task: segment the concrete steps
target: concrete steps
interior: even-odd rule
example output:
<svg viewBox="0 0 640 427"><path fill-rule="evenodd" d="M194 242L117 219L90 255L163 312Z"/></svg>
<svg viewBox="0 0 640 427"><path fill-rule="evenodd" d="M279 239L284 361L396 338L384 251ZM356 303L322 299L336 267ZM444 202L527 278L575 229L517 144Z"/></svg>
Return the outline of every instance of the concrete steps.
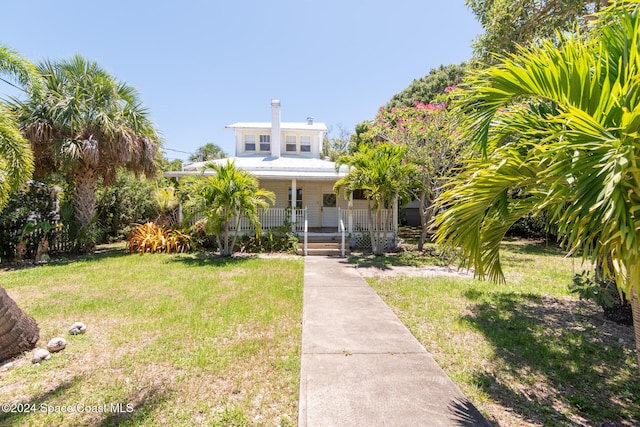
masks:
<svg viewBox="0 0 640 427"><path fill-rule="evenodd" d="M317 241L320 239L313 239L316 241L311 241L309 238L307 246L307 256L341 256L341 241ZM298 255L304 255L304 243L300 242L298 245ZM351 254L347 243L345 243L347 247L345 249L345 255Z"/></svg>

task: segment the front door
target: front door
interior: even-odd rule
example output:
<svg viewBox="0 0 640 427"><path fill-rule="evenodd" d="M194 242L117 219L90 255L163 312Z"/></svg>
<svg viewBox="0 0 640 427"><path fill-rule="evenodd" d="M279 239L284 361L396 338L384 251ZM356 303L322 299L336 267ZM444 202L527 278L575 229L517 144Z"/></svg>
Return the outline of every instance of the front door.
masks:
<svg viewBox="0 0 640 427"><path fill-rule="evenodd" d="M335 193L323 192L322 197L322 210L321 214L322 220L322 227L338 227L338 218L337 197Z"/></svg>

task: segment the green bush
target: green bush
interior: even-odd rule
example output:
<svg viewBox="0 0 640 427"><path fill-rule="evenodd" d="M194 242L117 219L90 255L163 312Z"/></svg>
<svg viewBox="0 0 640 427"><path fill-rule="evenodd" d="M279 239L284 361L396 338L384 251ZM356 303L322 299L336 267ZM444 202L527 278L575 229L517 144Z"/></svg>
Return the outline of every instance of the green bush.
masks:
<svg viewBox="0 0 640 427"><path fill-rule="evenodd" d="M107 187L101 185L98 189L97 194L96 218L97 230L96 242L103 243L125 240L134 224L142 224L155 219L154 194L155 188L154 184L146 180L138 178L131 172L122 171L117 174L116 180L111 186Z"/></svg>
<svg viewBox="0 0 640 427"><path fill-rule="evenodd" d="M618 290L614 279L605 279L597 272L593 278L588 271L582 271L582 273L574 275L573 282L570 286L570 291L575 294L581 299L586 299L591 300L602 307L606 319L622 324L629 325L633 325L632 311L629 302L621 296Z"/></svg>
<svg viewBox="0 0 640 427"><path fill-rule="evenodd" d="M277 252L288 253L296 253L299 241L297 235L292 232L288 226L284 226L267 230L260 235L246 235L241 238L238 247L239 252L256 253L273 253Z"/></svg>
<svg viewBox="0 0 640 427"><path fill-rule="evenodd" d="M14 194L0 213L0 260L14 259L15 246L20 239L23 228L29 222L34 224L44 222L55 224L59 222L57 210L57 196L53 186L37 183L29 186L25 191ZM25 236L24 240L27 246L26 258L32 258L36 251L40 235L36 233L30 233Z"/></svg>
<svg viewBox="0 0 640 427"><path fill-rule="evenodd" d="M539 239L543 238L548 239L555 239L555 234L551 231L548 230L547 220L543 212L535 216L531 214L527 215L515 222L513 226L508 230L507 235L509 236L533 239Z"/></svg>

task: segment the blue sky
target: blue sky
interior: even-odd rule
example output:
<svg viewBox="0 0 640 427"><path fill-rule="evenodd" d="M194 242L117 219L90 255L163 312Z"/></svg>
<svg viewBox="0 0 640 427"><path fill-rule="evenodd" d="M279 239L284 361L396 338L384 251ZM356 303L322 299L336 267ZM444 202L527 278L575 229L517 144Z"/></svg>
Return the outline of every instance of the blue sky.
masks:
<svg viewBox="0 0 640 427"><path fill-rule="evenodd" d="M171 150L191 152L208 142L214 142L233 155L233 132L223 129L225 125L241 121L270 121L270 99L281 99L283 121L304 121L308 115L326 124L336 135L340 126L353 131L356 124L374 117L378 107L386 103L395 94L439 65L458 63L471 59L471 42L483 30L462 0L399 0L389 1L317 0L153 1L133 0L86 1L2 0L2 25L0 29L0 42L32 61L67 58L77 53L97 62L118 78L137 88L163 138L167 157L186 159L189 155ZM0 98L14 92L0 81Z"/></svg>

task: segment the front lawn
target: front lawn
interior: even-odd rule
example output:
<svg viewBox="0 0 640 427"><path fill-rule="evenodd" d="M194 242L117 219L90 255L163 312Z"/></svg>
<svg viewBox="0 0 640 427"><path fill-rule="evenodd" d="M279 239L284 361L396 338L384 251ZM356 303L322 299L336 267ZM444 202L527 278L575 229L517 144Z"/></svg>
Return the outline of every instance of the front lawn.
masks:
<svg viewBox="0 0 640 427"><path fill-rule="evenodd" d="M513 241L503 243L503 258L507 283L502 285L470 279L450 277L409 277L397 275L366 279L471 400L490 420L502 426L538 425L551 426L578 425L638 425L640 421L640 375L636 361L632 327L619 325L602 319L601 309L590 302L577 300L568 290L573 274L582 271L581 260L564 257L564 253L556 247L528 241ZM378 264L397 268L402 262L379 259ZM368 267L368 261L354 260L361 267ZM408 265L416 265L414 255Z"/></svg>
<svg viewBox="0 0 640 427"><path fill-rule="evenodd" d="M28 413L0 413L0 425L50 426L55 425L143 425L147 426L236 425L295 425L297 418L302 308L303 262L299 259L243 257L228 259L190 255L125 255L121 249L100 255L42 266L0 271L0 281L21 308L36 319L41 329L39 347L45 347L49 339L60 336L68 340L67 348L39 365L32 365L29 354L14 361L14 367L0 374L0 403L29 403ZM88 325L86 335L68 336L68 328L78 320Z"/></svg>

